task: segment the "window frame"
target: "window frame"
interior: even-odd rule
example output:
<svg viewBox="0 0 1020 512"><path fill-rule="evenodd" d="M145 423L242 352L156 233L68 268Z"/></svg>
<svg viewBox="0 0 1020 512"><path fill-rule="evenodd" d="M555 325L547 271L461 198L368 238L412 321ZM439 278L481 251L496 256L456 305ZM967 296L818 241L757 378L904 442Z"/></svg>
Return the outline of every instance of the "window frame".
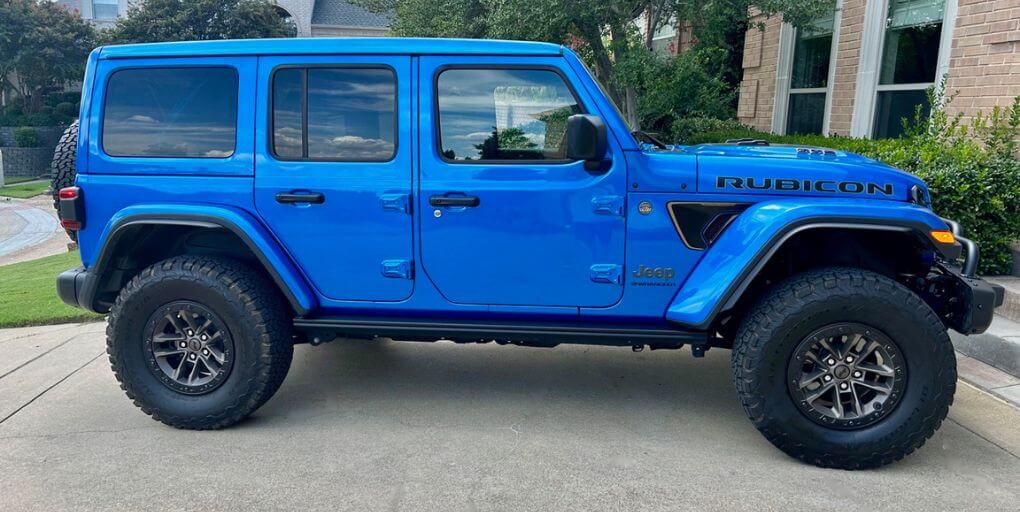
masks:
<svg viewBox="0 0 1020 512"><path fill-rule="evenodd" d="M267 86L268 101L267 122L268 129L267 138L267 152L274 160L282 162L324 162L347 163L384 163L393 162L396 158L400 149L399 124L400 105L399 100L399 80L397 71L393 66L386 64L360 64L326 63L304 64L291 63L275 66L270 73ZM307 153L308 143L308 69L375 69L388 71L392 75L393 91L393 146L391 154L385 159L348 159L329 157L284 157L277 154L275 144L275 80L277 72L289 69L296 69L303 70L302 79L302 110L301 114L302 142L302 154Z"/></svg>
<svg viewBox="0 0 1020 512"><path fill-rule="evenodd" d="M585 105L565 73L560 68L551 65L533 64L446 64L436 68L432 78L433 92L432 96L433 108L433 126L435 142L434 148L439 159L445 163L456 165L507 165L540 164L561 165L574 163L578 161L569 158L555 159L520 159L460 160L447 158L443 153L442 140L441 115L439 101L439 78L444 72L452 70L492 70L537 71L550 71L556 74L562 81L580 109L578 114L589 115L590 110Z"/></svg>
<svg viewBox="0 0 1020 512"><path fill-rule="evenodd" d="M837 0L834 8L832 33L829 54L829 64L825 87L811 88L792 88L794 58L798 29L789 23L783 22L780 29L779 44L779 55L777 61L777 75L776 94L773 104L773 115L771 129L773 133L784 135L788 133L790 96L796 94L810 94L825 93L821 136L827 136L830 131L830 122L837 56L839 48L843 5L843 0Z"/></svg>
<svg viewBox="0 0 1020 512"><path fill-rule="evenodd" d="M937 86L948 73L953 39L958 11L958 0L944 0L944 7L934 82L903 84L880 84L882 61L888 29L887 22L889 7L889 0L880 1L866 4L862 34L862 45L860 49L850 136L874 139L877 119L878 97L880 92L925 90L929 87Z"/></svg>
<svg viewBox="0 0 1020 512"><path fill-rule="evenodd" d="M182 65L134 66L118 67L106 75L103 90L103 95L98 126L99 146L104 156L113 159L127 159L134 158L171 160L175 159L194 160L228 160L237 155L239 142L238 136L239 130L240 106L241 94L240 73L237 67L223 64L197 65L183 64ZM233 126L234 132L232 149L228 155L212 157L168 155L157 156L153 155L115 155L107 151L105 144L106 135L105 131L110 95L109 90L115 76L120 73L125 71L144 70L148 71L157 70L179 70L182 69L227 69L233 73L234 81L234 104Z"/></svg>

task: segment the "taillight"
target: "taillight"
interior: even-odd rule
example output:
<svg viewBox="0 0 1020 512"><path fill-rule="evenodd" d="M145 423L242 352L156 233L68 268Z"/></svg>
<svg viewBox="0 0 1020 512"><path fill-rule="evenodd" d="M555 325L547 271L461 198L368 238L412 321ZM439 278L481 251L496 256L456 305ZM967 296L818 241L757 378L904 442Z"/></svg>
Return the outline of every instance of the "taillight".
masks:
<svg viewBox="0 0 1020 512"><path fill-rule="evenodd" d="M84 209L82 193L80 187L66 187L58 191L59 214L60 224L63 228L74 231L82 229L84 220Z"/></svg>

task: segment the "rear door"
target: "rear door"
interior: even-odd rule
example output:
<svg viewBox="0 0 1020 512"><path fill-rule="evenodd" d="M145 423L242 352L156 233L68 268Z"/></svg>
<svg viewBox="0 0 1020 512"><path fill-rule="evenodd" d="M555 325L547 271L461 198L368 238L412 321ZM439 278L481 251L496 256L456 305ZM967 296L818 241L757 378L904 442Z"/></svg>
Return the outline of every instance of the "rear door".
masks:
<svg viewBox="0 0 1020 512"><path fill-rule="evenodd" d="M408 298L413 291L412 222L409 205L412 178L410 57L395 56L265 57L259 59L258 116L256 138L255 204L260 215L303 270L315 289L328 299L394 301Z"/></svg>
<svg viewBox="0 0 1020 512"><path fill-rule="evenodd" d="M608 156L599 169L587 170L583 162L565 159L565 121L571 114L594 113L591 99L579 88L571 87L573 72L559 57L421 57L421 161L418 203L420 210L422 267L445 297L456 303L502 305L598 307L615 304L622 295L625 240L624 201L626 190L626 165L618 145L610 136Z"/></svg>

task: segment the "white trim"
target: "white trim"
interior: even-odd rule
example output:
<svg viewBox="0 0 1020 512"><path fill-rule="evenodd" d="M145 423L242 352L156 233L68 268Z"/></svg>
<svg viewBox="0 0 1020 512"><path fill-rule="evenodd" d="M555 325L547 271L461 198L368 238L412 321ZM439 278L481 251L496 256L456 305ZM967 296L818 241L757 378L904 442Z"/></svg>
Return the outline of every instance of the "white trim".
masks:
<svg viewBox="0 0 1020 512"><path fill-rule="evenodd" d="M822 134L826 135L829 130L829 121L839 40L839 30L843 0L837 0L834 12L830 50L828 75L826 79L826 87L816 88L791 88L792 70L795 49L797 29L787 22L782 23L779 38L779 52L777 60L777 76L771 131L776 134L786 134L790 94L817 93L825 93L825 98L823 110Z"/></svg>
<svg viewBox="0 0 1020 512"><path fill-rule="evenodd" d="M881 59L881 54L885 36L885 27L888 9L888 0L877 0L866 3L860 52L854 99L854 105L851 122L850 136L857 137L871 138L873 120L877 93L878 77Z"/></svg>
<svg viewBox="0 0 1020 512"><path fill-rule="evenodd" d="M781 24L779 39L779 52L777 62L776 94L774 99L771 132L780 135L785 134L791 81L794 48L795 44L796 30L791 24L785 22Z"/></svg>
<svg viewBox="0 0 1020 512"><path fill-rule="evenodd" d="M890 91L924 90L936 84L933 83L913 83L909 84L879 84L875 87L877 92Z"/></svg>
<svg viewBox="0 0 1020 512"><path fill-rule="evenodd" d="M943 20L942 31L940 35L940 43L936 74L934 84L940 84L945 76L947 78L950 68L950 60L952 49L952 42L955 29L955 23L958 13L958 0L946 0L944 11Z"/></svg>
<svg viewBox="0 0 1020 512"><path fill-rule="evenodd" d="M818 88L792 88L789 90L789 94L798 94L821 93L828 93L829 89L828 87L820 87Z"/></svg>
<svg viewBox="0 0 1020 512"><path fill-rule="evenodd" d="M958 0L945 0L938 52L935 83L895 84L879 85L882 54L887 31L886 20L888 13L888 0L880 0L866 3L864 27L854 102L854 108L850 136L872 138L877 107L877 94L882 91L895 91L922 90L937 84L948 74L952 47L952 42L958 10Z"/></svg>
<svg viewBox="0 0 1020 512"><path fill-rule="evenodd" d="M841 16L843 5L843 0L837 0L834 15L829 64L829 71L827 79L826 96L823 111L822 135L828 136L830 132L830 118L836 67L840 35Z"/></svg>

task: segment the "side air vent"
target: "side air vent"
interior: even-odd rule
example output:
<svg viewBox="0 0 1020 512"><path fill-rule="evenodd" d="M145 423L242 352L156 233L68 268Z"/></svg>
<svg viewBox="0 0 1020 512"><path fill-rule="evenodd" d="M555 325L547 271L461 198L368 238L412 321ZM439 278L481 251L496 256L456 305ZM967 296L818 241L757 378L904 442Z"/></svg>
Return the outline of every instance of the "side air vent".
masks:
<svg viewBox="0 0 1020 512"><path fill-rule="evenodd" d="M681 239L688 248L699 250L703 250L710 246L725 230L733 220L750 205L742 203L695 203L673 202L668 205L673 222Z"/></svg>

